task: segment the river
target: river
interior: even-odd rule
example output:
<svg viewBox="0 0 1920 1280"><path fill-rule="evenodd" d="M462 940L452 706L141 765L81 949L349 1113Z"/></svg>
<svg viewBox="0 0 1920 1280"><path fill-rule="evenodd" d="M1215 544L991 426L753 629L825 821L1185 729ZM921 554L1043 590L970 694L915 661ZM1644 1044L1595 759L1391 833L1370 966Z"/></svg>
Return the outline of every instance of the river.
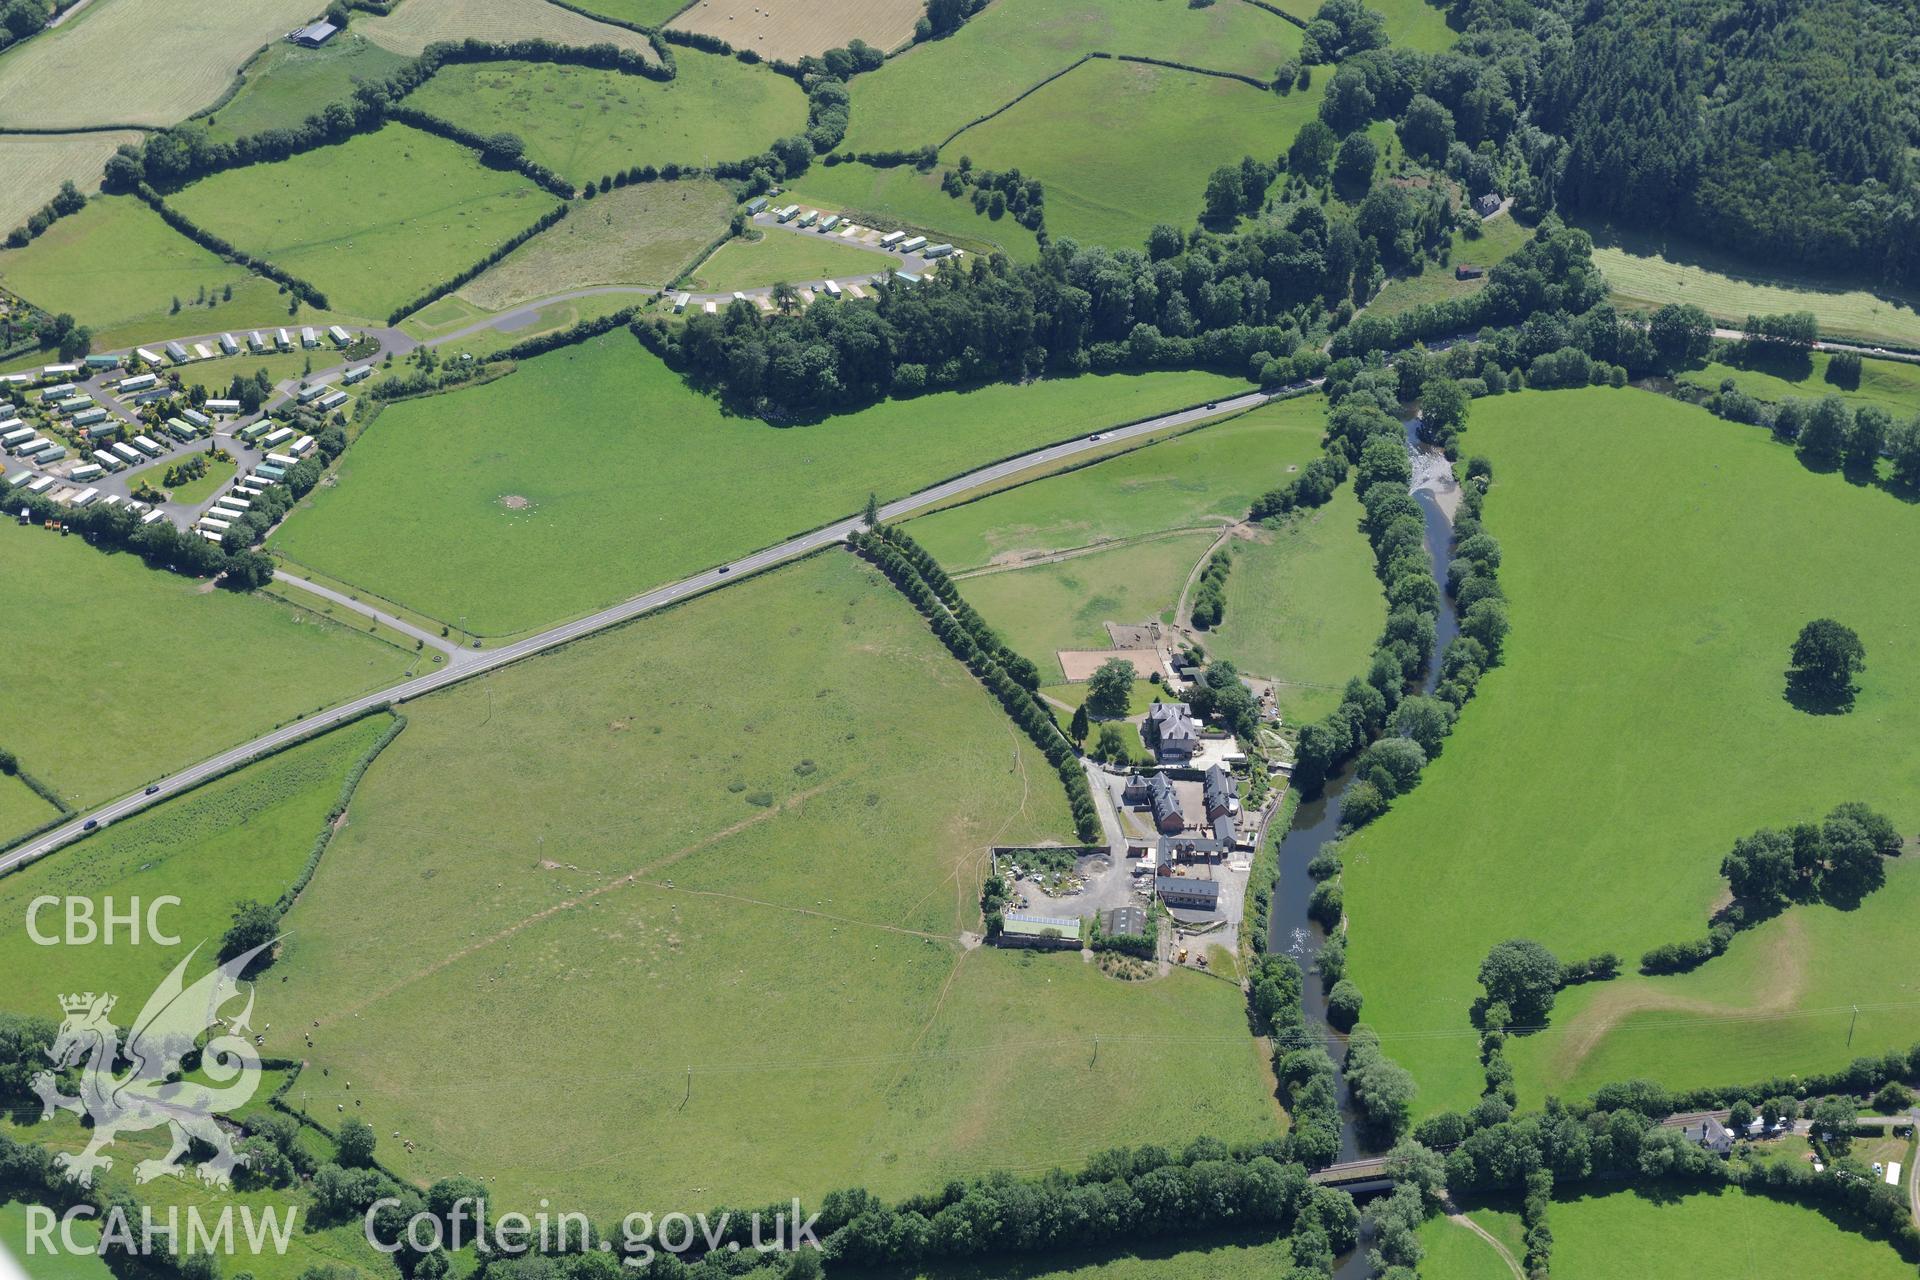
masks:
<svg viewBox="0 0 1920 1280"><path fill-rule="evenodd" d="M1345 1037L1327 1022L1325 993L1313 967L1327 935L1306 913L1314 883L1305 869L1324 845L1335 838L1339 830L1341 798L1352 779L1351 765L1326 783L1320 796L1302 802L1279 848L1279 870L1270 917L1269 950L1293 955L1304 972L1302 1008L1308 1032L1323 1039L1337 1067L1344 1057ZM1420 693L1430 694L1437 685L1441 652L1458 631L1457 613L1446 593L1446 569L1450 559L1452 521L1460 496L1451 465L1443 455L1418 441L1416 419L1409 418L1404 423L1414 470L1410 490L1423 512L1426 524L1426 548L1441 595L1436 627L1436 643L1420 685ZM1350 1161L1369 1154L1362 1145L1359 1125L1343 1075L1338 1077L1336 1087L1342 1120L1339 1162ZM1334 1280L1361 1280L1369 1274L1363 1246L1339 1260Z"/></svg>

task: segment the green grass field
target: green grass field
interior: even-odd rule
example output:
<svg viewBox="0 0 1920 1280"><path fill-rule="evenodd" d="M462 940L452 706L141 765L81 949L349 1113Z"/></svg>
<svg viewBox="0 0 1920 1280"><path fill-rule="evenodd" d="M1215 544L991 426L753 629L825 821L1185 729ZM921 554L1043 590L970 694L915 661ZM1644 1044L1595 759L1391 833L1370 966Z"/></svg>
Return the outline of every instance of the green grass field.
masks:
<svg viewBox="0 0 1920 1280"><path fill-rule="evenodd" d="M706 179L645 183L614 190L578 206L564 220L523 245L458 292L459 296L487 310L501 310L570 288L612 284L665 285L726 231L735 203L725 187ZM628 297L624 306L644 300Z"/></svg>
<svg viewBox="0 0 1920 1280"><path fill-rule="evenodd" d="M555 199L518 174L484 168L467 148L397 124L283 161L227 171L192 184L168 199L187 218L318 287L333 307L380 319L429 287L462 271L551 209Z"/></svg>
<svg viewBox="0 0 1920 1280"><path fill-rule="evenodd" d="M1279 680L1277 699L1285 724L1302 725L1335 709L1347 679L1364 674L1387 613L1368 544L1358 527L1361 509L1349 486L1341 488L1326 506L1305 513L1256 540L1233 542L1233 564L1227 582L1225 616L1203 641L1209 657L1231 659L1243 673Z"/></svg>
<svg viewBox="0 0 1920 1280"><path fill-rule="evenodd" d="M131 196L113 196L94 199L84 211L55 223L45 234L23 249L0 251L0 284L51 313L68 312L93 329L94 350L107 350L190 333L284 325L332 323L332 314L305 309L290 317L287 298L275 284L224 261L166 225L155 211ZM180 299L184 310L171 314L172 300ZM231 287L232 299L221 296Z"/></svg>
<svg viewBox="0 0 1920 1280"><path fill-rule="evenodd" d="M409 1178L482 1170L504 1203L548 1195L598 1214L639 1204L742 1203L860 1182L890 1196L969 1170L1067 1165L1110 1143L1255 1135L1275 1122L1237 989L1192 973L1140 985L1115 982L1078 958L961 949L958 930L975 927L983 847L1064 834L1069 820L1057 781L982 689L877 573L844 552L832 551L408 706L409 726L359 786L352 815L295 912L273 1024L312 1031L313 1048L276 1029L268 1048L309 1057L313 1110L331 1116L338 1102L419 1145L410 1156L382 1137L382 1154ZM555 1062L537 1044L565 1053L567 1106L522 1105L554 1081ZM406 899L407 929L366 904ZM753 671L752 681L712 678L720 671Z"/></svg>
<svg viewBox="0 0 1920 1280"><path fill-rule="evenodd" d="M88 897L102 920L107 898L122 912L131 900L173 895L180 904L163 909L158 923L181 940L178 946L157 945L143 934L138 945L129 945L123 931L112 946L40 946L19 926L0 933L0 959L9 975L0 1005L10 1011L58 1018L57 994L82 989L116 992L129 1018L190 949L207 943L194 974L206 971L239 902L248 899L272 903L300 874L349 770L391 723L381 714L306 742L126 820L0 881L0 907L11 920L24 921L29 902L42 895ZM61 933L60 907L41 912L40 932Z"/></svg>
<svg viewBox="0 0 1920 1280"><path fill-rule="evenodd" d="M132 555L105 555L80 541L28 529L6 528L3 544L14 606L0 613L0 650L12 655L10 678L0 688L1 741L35 775L75 805L102 801L341 698L381 687L405 674L413 656L288 607L234 594L145 566Z"/></svg>
<svg viewBox="0 0 1920 1280"><path fill-rule="evenodd" d="M1457 35L1447 25L1445 9L1423 0L1378 0L1366 6L1384 15L1391 44L1428 53L1450 48ZM1277 7L1310 23L1321 8L1321 0L1274 0Z"/></svg>
<svg viewBox="0 0 1920 1280"><path fill-rule="evenodd" d="M590 319L595 319L643 304L647 301L647 296L633 292L621 292L589 295L539 307L530 322L510 330L484 329L448 345L451 350L480 357L533 338L566 329Z"/></svg>
<svg viewBox="0 0 1920 1280"><path fill-rule="evenodd" d="M341 461L339 484L320 490L279 531L273 545L289 558L426 613L489 635L505 635L556 622L860 509L869 491L894 498L983 463L1117 421L1136 419L1219 395L1234 384L1216 376L1185 373L1043 382L892 402L809 426L781 428L723 415L714 401L694 393L623 331L527 362L516 372L487 386L388 407Z"/></svg>
<svg viewBox="0 0 1920 1280"><path fill-rule="evenodd" d="M1266 1280L1289 1272L1293 1256L1288 1240L1229 1237L1218 1241L1198 1242L1183 1238L1172 1242L1150 1241L1133 1248L1018 1259L997 1259L991 1263L935 1266L890 1273L889 1280Z"/></svg>
<svg viewBox="0 0 1920 1280"><path fill-rule="evenodd" d="M795 82L770 70L692 49L675 50L677 76L667 83L595 68L547 63L492 62L449 65L408 98L409 105L485 135L504 130L515 132L527 143L527 156L576 183L596 182L601 176L636 166L673 164L704 166L757 154L778 138L805 130L807 99Z"/></svg>
<svg viewBox="0 0 1920 1280"><path fill-rule="evenodd" d="M8 175L7 187L0 194L0 225L12 230L56 195L64 181L72 181L82 193L93 194L100 188L104 163L120 145L138 143L143 135L134 131L112 131L96 133L40 136L22 135L0 136L0 170Z"/></svg>
<svg viewBox="0 0 1920 1280"><path fill-rule="evenodd" d="M243 348L241 353L192 363L179 370L185 387L197 385L204 387L211 398L224 397L235 376L251 376L263 369L274 383L302 376L308 365L322 370L340 363L338 353L331 348L260 354L244 350L247 336L243 333L235 333Z"/></svg>
<svg viewBox="0 0 1920 1280"><path fill-rule="evenodd" d="M167 0L102 0L74 13L61 27L16 45L0 58L0 128L48 131L131 125L165 127L216 101L238 68L261 46L314 16L306 0L245 0L219 8L185 9ZM167 67L165 75L144 71L142 67ZM129 56L137 49L139 66Z"/></svg>
<svg viewBox="0 0 1920 1280"><path fill-rule="evenodd" d="M1611 950L1633 961L1651 945L1698 937L1724 888L1717 866L1734 839L1760 827L1816 818L1840 801L1866 800L1910 832L1920 823L1920 745L1909 731L1920 704L1920 570L1908 555L1915 512L1884 492L1811 473L1765 434L1658 396L1600 389L1479 400L1462 450L1491 458L1496 473L1487 526L1502 543L1512 625L1506 664L1489 675L1419 788L1352 841L1345 881L1352 931L1350 971L1390 1049L1420 1079L1422 1109L1471 1105L1482 1083L1468 1016L1478 962L1495 941L1533 936L1567 959ZM1700 995L1734 1003L1690 1019L1659 1012L1689 988L1624 979L1567 994L1548 1032L1511 1045L1524 1101L1577 1075L1582 1061L1603 1062L1607 1077L1650 1076L1681 1085L1823 1069L1920 1038L1920 1018L1877 951L1902 954L1901 865L1890 888L1839 923L1798 908L1689 979ZM1819 615L1842 618L1862 635L1870 663L1851 714L1819 717L1796 710L1782 696L1788 648L1803 623ZM1904 1007L1868 1011L1850 1049L1828 1009L1840 992L1847 1003L1896 1002ZM1740 990L1729 989L1733 968L1751 964L1765 973ZM1848 934L1825 951L1811 943Z"/></svg>
<svg viewBox="0 0 1920 1280"><path fill-rule="evenodd" d="M1282 152L1297 128L1315 113L1325 78L1312 90L1281 96L1232 80L1142 64L1100 60L1084 64L990 120L964 132L941 150L947 164L969 155L978 167L997 170L1016 168L1044 183L1048 234L1085 242L1138 248L1156 222L1190 227L1202 211L1208 175L1221 164L1237 164L1244 155ZM1087 138L1109 139L1111 146L1088 147Z"/></svg>
<svg viewBox="0 0 1920 1280"><path fill-rule="evenodd" d="M1242 0L1225 0L1202 9L1192 9L1180 0L1135 0L1121 6L1090 0L1004 0L980 12L953 36L917 47L853 82L851 120L844 148L848 152L906 150L937 144L1092 52L1141 55L1267 79L1279 63L1299 53L1300 29ZM1269 142L1260 151L1285 150Z"/></svg>
<svg viewBox="0 0 1920 1280"><path fill-rule="evenodd" d="M1510 256L1529 241L1533 230L1519 223L1509 213L1482 225L1482 234L1475 239L1455 230L1447 265L1433 266L1414 277L1392 277L1366 308L1370 314L1393 317L1420 305L1447 301L1477 292L1486 286L1486 277L1463 281L1456 278L1455 267L1466 263L1488 269Z"/></svg>
<svg viewBox="0 0 1920 1280"><path fill-rule="evenodd" d="M57 817L59 812L49 803L16 777L0 775L0 845Z"/></svg>
<svg viewBox="0 0 1920 1280"><path fill-rule="evenodd" d="M1680 374L1678 380L1716 390L1724 379L1732 378L1739 388L1755 398L1775 403L1789 399L1817 399L1833 393L1856 405L1873 404L1885 409L1900 422L1920 414L1920 364L1892 360L1864 359L1859 386L1855 389L1843 389L1825 379L1830 356L1817 351L1809 355L1808 370L1804 376L1790 377L1758 369L1745 369L1714 363Z"/></svg>
<svg viewBox="0 0 1920 1280"><path fill-rule="evenodd" d="M1756 272L1752 265L1678 243L1664 244L1643 236L1594 229L1594 264L1604 272L1617 306L1649 310L1669 302L1692 302L1729 326L1740 326L1748 315L1809 311L1817 317L1823 335L1920 347L1920 303L1878 287L1870 289L1852 281Z"/></svg>
<svg viewBox="0 0 1920 1280"><path fill-rule="evenodd" d="M905 229L976 252L1001 251L1017 262L1031 262L1039 257L1036 235L1007 215L997 219L975 212L970 197L956 199L941 191L939 169L923 173L913 166L876 168L854 162L830 166L814 166L801 180L800 186L783 194L780 201L842 213L861 224L887 230Z"/></svg>
<svg viewBox="0 0 1920 1280"><path fill-rule="evenodd" d="M168 1154L167 1130L159 1128L117 1136L112 1148L114 1167L100 1175L100 1190L152 1209L157 1249L167 1247L157 1229L168 1221L169 1210L177 1211L184 1232L190 1207L197 1208L203 1221L215 1224L225 1207L233 1207L236 1249L218 1258L224 1275L252 1274L256 1280L300 1280L323 1275L335 1280L399 1280L399 1271L367 1242L363 1225L357 1219L312 1230L313 1206L306 1192L293 1189L214 1190L191 1176L165 1176L137 1185L134 1167L143 1159L158 1159ZM0 1129L19 1142L36 1141L56 1151L79 1151L89 1136L74 1117L62 1112L55 1120L36 1126L10 1126L0 1119ZM248 1247L242 1225L244 1211L258 1216L269 1209L284 1221L290 1208L299 1212L296 1228L289 1233L286 1252L278 1253L270 1240L259 1253ZM332 1158L332 1146L318 1134L302 1136L321 1158ZM73 1280L94 1280L107 1274L104 1269L77 1272ZM259 1090L270 1090L275 1073L263 1072ZM130 1212L136 1239L142 1222L137 1208ZM43 1273L36 1262L32 1280L41 1280Z"/></svg>
<svg viewBox="0 0 1920 1280"><path fill-rule="evenodd" d="M730 239L696 268L688 284L698 292L721 292L759 288L783 281L796 284L828 278L864 277L891 270L899 259L876 251L855 247L832 236L771 229L748 232L760 239Z"/></svg>
<svg viewBox="0 0 1920 1280"><path fill-rule="evenodd" d="M282 41L275 42L243 69L244 84L233 98L203 119L210 137L226 142L275 128L295 128L333 102L349 101L359 83L384 81L405 64L407 59L377 44L351 28L318 49L308 49Z"/></svg>
<svg viewBox="0 0 1920 1280"><path fill-rule="evenodd" d="M1444 1215L1436 1215L1423 1224L1418 1237L1426 1253L1419 1264L1419 1274L1429 1280L1512 1280L1512 1271L1494 1248L1466 1227L1452 1222Z"/></svg>
<svg viewBox="0 0 1920 1280"><path fill-rule="evenodd" d="M112 1274L98 1254L47 1253L37 1249L29 1258L28 1247L28 1209L23 1203L9 1201L0 1204L0 1257L9 1256L36 1280L111 1280ZM98 1226L91 1222L82 1221L75 1224L73 1234L77 1240L90 1246L97 1244L100 1234Z"/></svg>
<svg viewBox="0 0 1920 1280"><path fill-rule="evenodd" d="M1325 401L1313 397L1278 402L1207 427L913 520L911 534L951 572L1166 530L1220 525L1245 518L1254 499L1316 456L1325 426Z"/></svg>
<svg viewBox="0 0 1920 1280"><path fill-rule="evenodd" d="M1597 1280L1656 1277L1660 1280L1743 1280L1751 1276L1838 1275L1876 1280L1910 1276L1914 1270L1887 1245L1843 1229L1817 1211L1732 1189L1712 1193L1687 1187L1656 1188L1652 1194L1620 1193L1554 1201L1548 1213L1554 1239L1554 1273ZM1453 1280L1423 1267L1422 1274L1437 1280Z"/></svg>
<svg viewBox="0 0 1920 1280"><path fill-rule="evenodd" d="M1103 649L1112 646L1105 622L1132 624L1158 620L1171 612L1190 573L1215 540L1216 534L1204 532L1152 538L1055 562L963 579L962 593L1011 646L1040 665L1045 680L1059 676L1053 656L1060 649Z"/></svg>
<svg viewBox="0 0 1920 1280"><path fill-rule="evenodd" d="M196 504L210 498L233 477L237 469L234 461L209 458L205 476L168 490L164 483L166 473L176 461L170 460L128 475L128 483L136 489L142 482L168 493L172 501L184 504Z"/></svg>

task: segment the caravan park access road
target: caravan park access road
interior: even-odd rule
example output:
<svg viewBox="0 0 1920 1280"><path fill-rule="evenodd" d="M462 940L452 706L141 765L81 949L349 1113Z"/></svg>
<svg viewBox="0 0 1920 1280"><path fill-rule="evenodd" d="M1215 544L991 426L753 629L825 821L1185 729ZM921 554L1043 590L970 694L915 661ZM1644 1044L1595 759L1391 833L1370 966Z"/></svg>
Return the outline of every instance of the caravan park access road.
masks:
<svg viewBox="0 0 1920 1280"><path fill-rule="evenodd" d="M797 536L724 565L654 589L609 608L498 649L468 652L440 669L293 722L157 782L153 794L137 792L78 816L37 840L0 857L0 874L11 872L88 834L89 826L100 828L190 789L263 754L386 706L402 703L691 598L712 589L845 540L861 523L857 515ZM1082 436L986 466L881 507L882 518L891 520L912 514L974 489L1013 477L1040 465L1063 461L1122 442L1256 407L1271 398L1263 392L1253 392L1098 433L1099 439Z"/></svg>

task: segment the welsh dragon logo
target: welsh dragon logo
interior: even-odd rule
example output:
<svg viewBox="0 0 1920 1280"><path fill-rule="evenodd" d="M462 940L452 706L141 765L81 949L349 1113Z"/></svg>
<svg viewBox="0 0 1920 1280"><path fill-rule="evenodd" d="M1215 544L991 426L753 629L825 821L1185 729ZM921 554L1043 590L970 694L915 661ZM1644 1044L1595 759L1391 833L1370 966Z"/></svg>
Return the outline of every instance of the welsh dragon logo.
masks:
<svg viewBox="0 0 1920 1280"><path fill-rule="evenodd" d="M244 1105L259 1087L260 1060L248 1038L254 999L251 984L246 987L246 1005L233 1019L222 1018L220 1009L241 994L241 973L271 942L230 960L188 986L184 977L198 947L180 962L152 994L131 1027L124 1048L109 1016L118 997L90 992L60 997L64 1020L48 1053L58 1070L80 1065L79 1094L62 1095L54 1072L40 1071L30 1083L43 1102L42 1122L62 1108L92 1121L91 1139L83 1152L59 1154L55 1160L65 1177L83 1187L91 1186L97 1170L111 1170L113 1160L102 1152L118 1135L164 1126L171 1130L172 1148L163 1158L140 1161L135 1170L139 1183L183 1170L178 1163L194 1139L213 1149L214 1155L197 1166L197 1176L209 1186L227 1188L235 1165L246 1163L247 1156L233 1152L231 1137L213 1117ZM199 1045L201 1062L192 1079L180 1078L184 1058ZM216 1032L201 1045L202 1032Z"/></svg>

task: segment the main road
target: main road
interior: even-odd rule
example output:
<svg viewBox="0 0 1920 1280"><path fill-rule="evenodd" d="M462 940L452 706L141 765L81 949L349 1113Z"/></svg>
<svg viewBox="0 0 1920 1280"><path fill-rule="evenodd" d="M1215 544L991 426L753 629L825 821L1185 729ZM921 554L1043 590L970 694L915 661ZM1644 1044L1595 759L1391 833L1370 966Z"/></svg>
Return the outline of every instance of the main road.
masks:
<svg viewBox="0 0 1920 1280"><path fill-rule="evenodd" d="M189 789L262 754L385 706L400 704L690 598L734 580L843 541L862 524L855 515L667 585L499 649L465 652L442 668L300 719L176 773L147 788L80 815L30 844L0 856L0 875L53 852L92 831ZM1065 441L992 464L882 506L883 519L899 519L984 485L1007 479L1040 465L1063 461L1121 442L1258 406L1274 397L1254 392ZM314 584L298 581L303 588L315 590Z"/></svg>

